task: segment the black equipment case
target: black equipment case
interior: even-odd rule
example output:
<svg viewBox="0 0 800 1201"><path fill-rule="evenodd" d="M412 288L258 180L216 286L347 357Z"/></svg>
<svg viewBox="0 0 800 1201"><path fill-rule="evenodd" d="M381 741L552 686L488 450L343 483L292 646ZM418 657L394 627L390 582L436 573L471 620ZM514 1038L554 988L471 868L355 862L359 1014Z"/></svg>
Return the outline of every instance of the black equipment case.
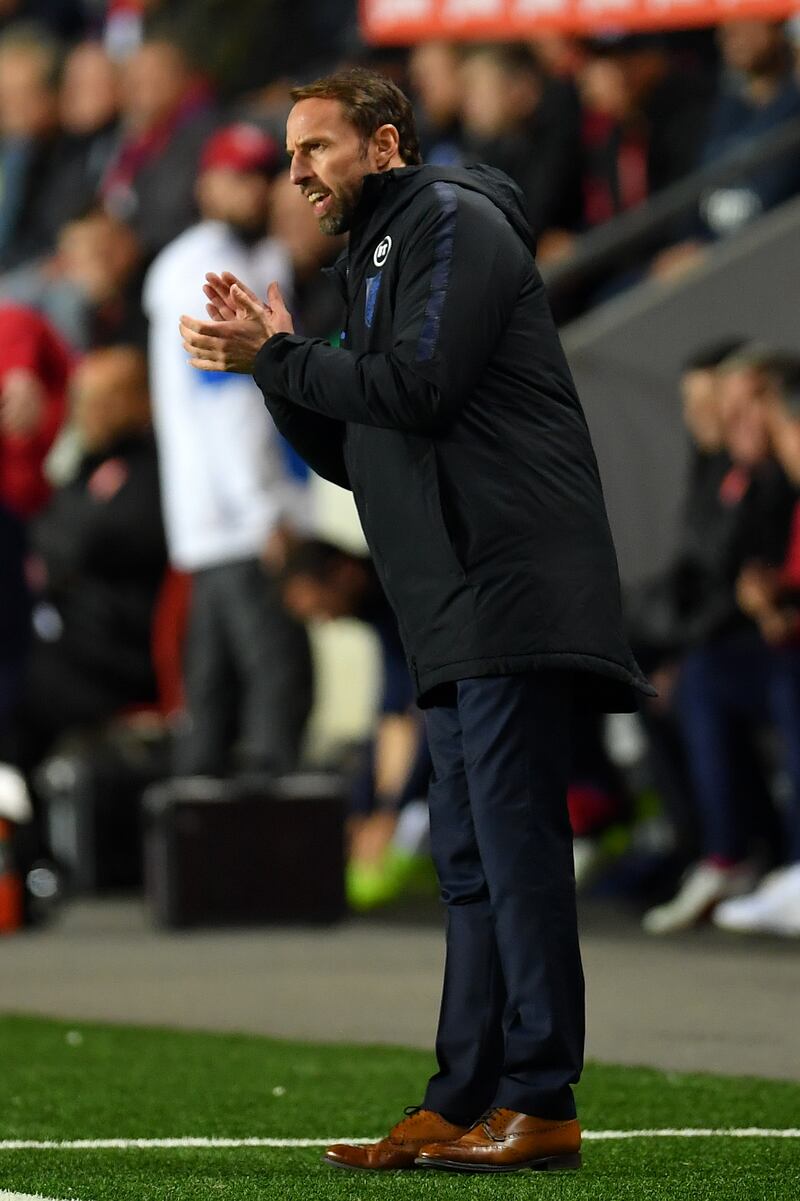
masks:
<svg viewBox="0 0 800 1201"><path fill-rule="evenodd" d="M167 927L278 922L331 923L343 918L346 909L344 879L344 839L345 795L340 778L310 773L248 782L196 778L178 779L150 787L143 797L145 884L146 901L156 924Z"/></svg>

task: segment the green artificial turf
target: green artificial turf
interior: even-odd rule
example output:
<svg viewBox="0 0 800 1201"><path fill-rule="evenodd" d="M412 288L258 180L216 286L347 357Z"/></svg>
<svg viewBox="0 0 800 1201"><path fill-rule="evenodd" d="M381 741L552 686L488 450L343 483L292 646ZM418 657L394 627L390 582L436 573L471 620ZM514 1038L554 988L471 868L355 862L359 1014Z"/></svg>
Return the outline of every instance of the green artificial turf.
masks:
<svg viewBox="0 0 800 1201"><path fill-rule="evenodd" d="M380 1137L409 1104L417 1103L433 1062L427 1054L399 1048L319 1046L253 1038L8 1017L0 1019L0 1139L177 1138L187 1136L306 1138ZM504 1177L478 1177L419 1171L387 1174L349 1173L323 1166L318 1149L0 1150L0 1189L91 1201L253 1201L257 1198L366 1201L372 1198L527 1198L689 1201L793 1201L800 1198L800 1141L716 1138L586 1142L583 1171L572 1174L523 1173ZM578 1092L582 1125L590 1130L679 1127L799 1127L800 1085L759 1079L667 1074L652 1070L590 1065Z"/></svg>

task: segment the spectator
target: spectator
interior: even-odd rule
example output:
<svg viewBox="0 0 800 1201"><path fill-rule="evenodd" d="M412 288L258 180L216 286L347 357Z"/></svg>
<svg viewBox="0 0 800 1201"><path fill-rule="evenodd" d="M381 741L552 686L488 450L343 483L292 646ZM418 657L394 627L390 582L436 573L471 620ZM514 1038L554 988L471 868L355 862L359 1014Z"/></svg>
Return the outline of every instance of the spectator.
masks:
<svg viewBox="0 0 800 1201"><path fill-rule="evenodd" d="M713 162L737 146L765 134L784 122L800 116L800 88L794 75L791 51L783 23L746 20L721 25L719 35L723 61L728 70L723 80L703 154L703 163ZM713 192L704 201L702 215L710 233L717 236L734 232L749 220L795 194L800 188L800 166L794 154L735 184Z"/></svg>
<svg viewBox="0 0 800 1201"><path fill-rule="evenodd" d="M377 636L381 653L382 681L373 737L367 749L366 762L356 778L352 795L353 809L349 825L350 847L347 882L348 900L354 909L367 909L395 897L416 863L402 843L405 829L398 830L398 815L406 804L426 795L431 766L426 741L395 617L382 590L370 558L348 552L321 539L298 542L290 551L281 574L283 599L289 611L302 621L351 618L367 624Z"/></svg>
<svg viewBox="0 0 800 1201"><path fill-rule="evenodd" d="M578 104L571 83L550 81L533 52L526 45L497 43L468 48L462 69L463 100L462 114L467 161L484 162L505 171L522 188L530 221L536 235L552 228L573 228L579 217Z"/></svg>
<svg viewBox="0 0 800 1201"><path fill-rule="evenodd" d="M271 233L289 255L294 282L293 297L296 329L305 336L337 340L345 317L344 307L339 289L325 276L320 277L320 271L330 266L343 248L344 240L332 238L321 233L309 205L292 182L288 172L284 172L274 180L271 198Z"/></svg>
<svg viewBox="0 0 800 1201"><path fill-rule="evenodd" d="M281 154L276 142L254 126L237 124L218 131L204 147L196 193L203 219L166 248L153 263L145 283L145 306L151 329L151 372L170 558L176 569L192 573L192 594L185 662L187 727L176 746L175 771L182 775L225 775L230 771L233 737L239 736L238 765L249 771L289 770L296 764L311 698L310 653L305 628L288 617L266 563L279 563L294 525L305 520L305 492L289 476L277 433L264 409L261 394L248 376L208 376L189 367L176 332L181 314L192 310L208 267L231 269L262 293L273 279L290 288L290 265L281 244L266 235L272 180Z"/></svg>
<svg viewBox="0 0 800 1201"><path fill-rule="evenodd" d="M52 247L58 227L60 212L52 210L52 200L57 187L58 97L59 47L41 28L25 26L9 29L0 41L0 270L20 263Z"/></svg>
<svg viewBox="0 0 800 1201"><path fill-rule="evenodd" d="M746 567L739 578L738 594L741 607L756 621L769 648L769 701L771 713L781 737L783 757L790 788L784 813L785 837L782 865L765 877L751 895L721 903L714 912L714 923L727 930L795 936L800 934L800 608L800 502L795 508L790 542L785 562L777 572L757 562ZM776 355L769 371L773 390L769 418L772 447L779 461L796 486L800 488L800 357Z"/></svg>
<svg viewBox="0 0 800 1201"><path fill-rule="evenodd" d="M590 228L644 202L650 195L689 173L697 160L706 121L709 98L701 76L694 72L675 69L665 39L651 35L630 35L594 43L580 74L584 103L582 139L584 156L583 179L584 224Z"/></svg>
<svg viewBox="0 0 800 1201"><path fill-rule="evenodd" d="M585 60L586 44L583 40L575 36L558 33L542 33L530 39L531 48L550 74L556 78L574 80Z"/></svg>
<svg viewBox="0 0 800 1201"><path fill-rule="evenodd" d="M88 209L96 199L100 184L115 151L119 137L119 83L116 68L97 42L82 42L71 51L65 61L60 90L59 107L61 126L64 133L54 171L61 198L61 225Z"/></svg>
<svg viewBox="0 0 800 1201"><path fill-rule="evenodd" d="M132 225L148 257L175 238L197 218L194 190L200 151L216 121L210 90L177 45L163 40L144 43L124 66L122 81L123 141L103 180L101 191L106 204L114 215Z"/></svg>
<svg viewBox="0 0 800 1201"><path fill-rule="evenodd" d="M413 93L418 105L418 125L422 155L425 162L443 165L461 165L463 161L463 145L461 113L464 102L464 89L461 70L463 55L454 43L434 40L419 43L410 50L408 68Z"/></svg>
<svg viewBox="0 0 800 1201"><path fill-rule="evenodd" d="M752 815L748 816L747 779L735 768L741 745L768 715L769 659L757 628L743 613L720 603L712 625L682 659L675 689L675 707L701 826L703 859L690 868L674 898L644 915L644 928L655 935L693 926L724 899L749 892L755 883L754 867L747 858L751 842ZM768 403L772 390L770 359L757 349L740 351L721 364L721 408L725 446L733 464L722 480L718 495L723 506L738 513L735 553L727 558L735 606L735 581L742 567L754 558L771 567L783 561L794 499L790 486L770 458Z"/></svg>
<svg viewBox="0 0 800 1201"><path fill-rule="evenodd" d="M649 670L660 671L687 648L725 631L731 623L739 620L734 589L749 525L751 502L745 501L746 491L725 447L721 396L721 364L745 346L741 340L732 338L701 348L682 365L680 384L684 423L693 444L675 556L667 573L627 596L627 611L633 639ZM662 678L662 694L668 682Z"/></svg>
<svg viewBox="0 0 800 1201"><path fill-rule="evenodd" d="M774 21L742 20L722 24L718 33L724 68L717 97L710 119L709 131L700 158L701 164L710 164L800 115L800 87L794 74L791 47L783 24ZM698 215L697 235L663 251L653 264L653 272L664 277L678 275L702 259L704 246L709 240L735 233L756 217L795 195L800 189L800 158L793 152L741 179L705 192Z"/></svg>
<svg viewBox="0 0 800 1201"><path fill-rule="evenodd" d="M82 351L123 343L144 347L146 343L146 323L141 306L143 268L141 251L135 235L128 226L100 207L95 207L65 225L60 232L56 253L0 276L0 297L36 308L54 325L73 348Z"/></svg>
<svg viewBox="0 0 800 1201"><path fill-rule="evenodd" d="M17 697L27 652L29 615L28 596L24 575L27 521L46 503L49 491L42 464L63 420L67 382L71 366L69 352L51 328L35 312L4 305L0 309L0 732L4 728Z"/></svg>
<svg viewBox="0 0 800 1201"><path fill-rule="evenodd" d="M674 557L667 573L626 594L626 612L635 653L655 682L660 696L642 707L641 715L647 735L647 757L650 774L671 822L682 864L696 859L700 842L691 784L674 711L674 692L682 655L696 644L722 633L737 617L734 590L736 574L742 562L741 539L747 516L747 503L725 503L720 490L733 465L724 447L719 365L745 345L741 339L732 338L700 348L684 363L679 377L684 424L691 439L690 461Z"/></svg>
<svg viewBox="0 0 800 1201"><path fill-rule="evenodd" d="M73 381L73 419L85 449L75 480L58 489L32 528L31 543L34 557L29 571L35 586L33 641L22 694L14 719L0 746L0 758L29 774L63 733L108 720L126 706L155 700L156 690L150 655L151 618L165 567L155 448L149 426L146 361L139 350L117 346L88 355L77 369Z"/></svg>
<svg viewBox="0 0 800 1201"><path fill-rule="evenodd" d="M43 506L49 495L49 488L43 472L44 459L63 421L66 387L71 365L69 351L49 325L34 311L7 305L0 307L0 486L0 504L24 520L31 517Z"/></svg>

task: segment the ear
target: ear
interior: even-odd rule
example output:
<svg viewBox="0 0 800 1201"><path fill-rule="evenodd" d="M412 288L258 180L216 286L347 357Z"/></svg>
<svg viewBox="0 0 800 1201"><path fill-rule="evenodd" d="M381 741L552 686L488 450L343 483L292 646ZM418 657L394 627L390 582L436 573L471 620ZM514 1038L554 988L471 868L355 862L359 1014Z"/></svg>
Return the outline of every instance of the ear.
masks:
<svg viewBox="0 0 800 1201"><path fill-rule="evenodd" d="M373 143L375 150L377 164L379 171L386 170L391 162L399 154L399 134L397 128L391 124L384 124L373 134Z"/></svg>

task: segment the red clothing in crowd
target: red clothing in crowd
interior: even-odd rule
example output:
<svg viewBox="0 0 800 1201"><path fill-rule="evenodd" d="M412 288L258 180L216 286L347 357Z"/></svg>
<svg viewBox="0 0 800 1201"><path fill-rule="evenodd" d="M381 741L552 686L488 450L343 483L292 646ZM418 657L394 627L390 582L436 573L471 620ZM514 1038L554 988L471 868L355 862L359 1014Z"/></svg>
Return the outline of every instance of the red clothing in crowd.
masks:
<svg viewBox="0 0 800 1201"><path fill-rule="evenodd" d="M9 370L24 368L35 374L44 387L45 405L42 418L36 430L25 436L0 432L0 503L21 517L28 517L42 507L48 498L50 490L43 473L43 462L64 420L66 407L66 390L72 364L71 352L47 321L34 311L20 307L2 305L0 309L0 395Z"/></svg>
<svg viewBox="0 0 800 1201"><path fill-rule="evenodd" d="M794 509L786 553L779 575L778 582L782 592L800 593L800 501Z"/></svg>

